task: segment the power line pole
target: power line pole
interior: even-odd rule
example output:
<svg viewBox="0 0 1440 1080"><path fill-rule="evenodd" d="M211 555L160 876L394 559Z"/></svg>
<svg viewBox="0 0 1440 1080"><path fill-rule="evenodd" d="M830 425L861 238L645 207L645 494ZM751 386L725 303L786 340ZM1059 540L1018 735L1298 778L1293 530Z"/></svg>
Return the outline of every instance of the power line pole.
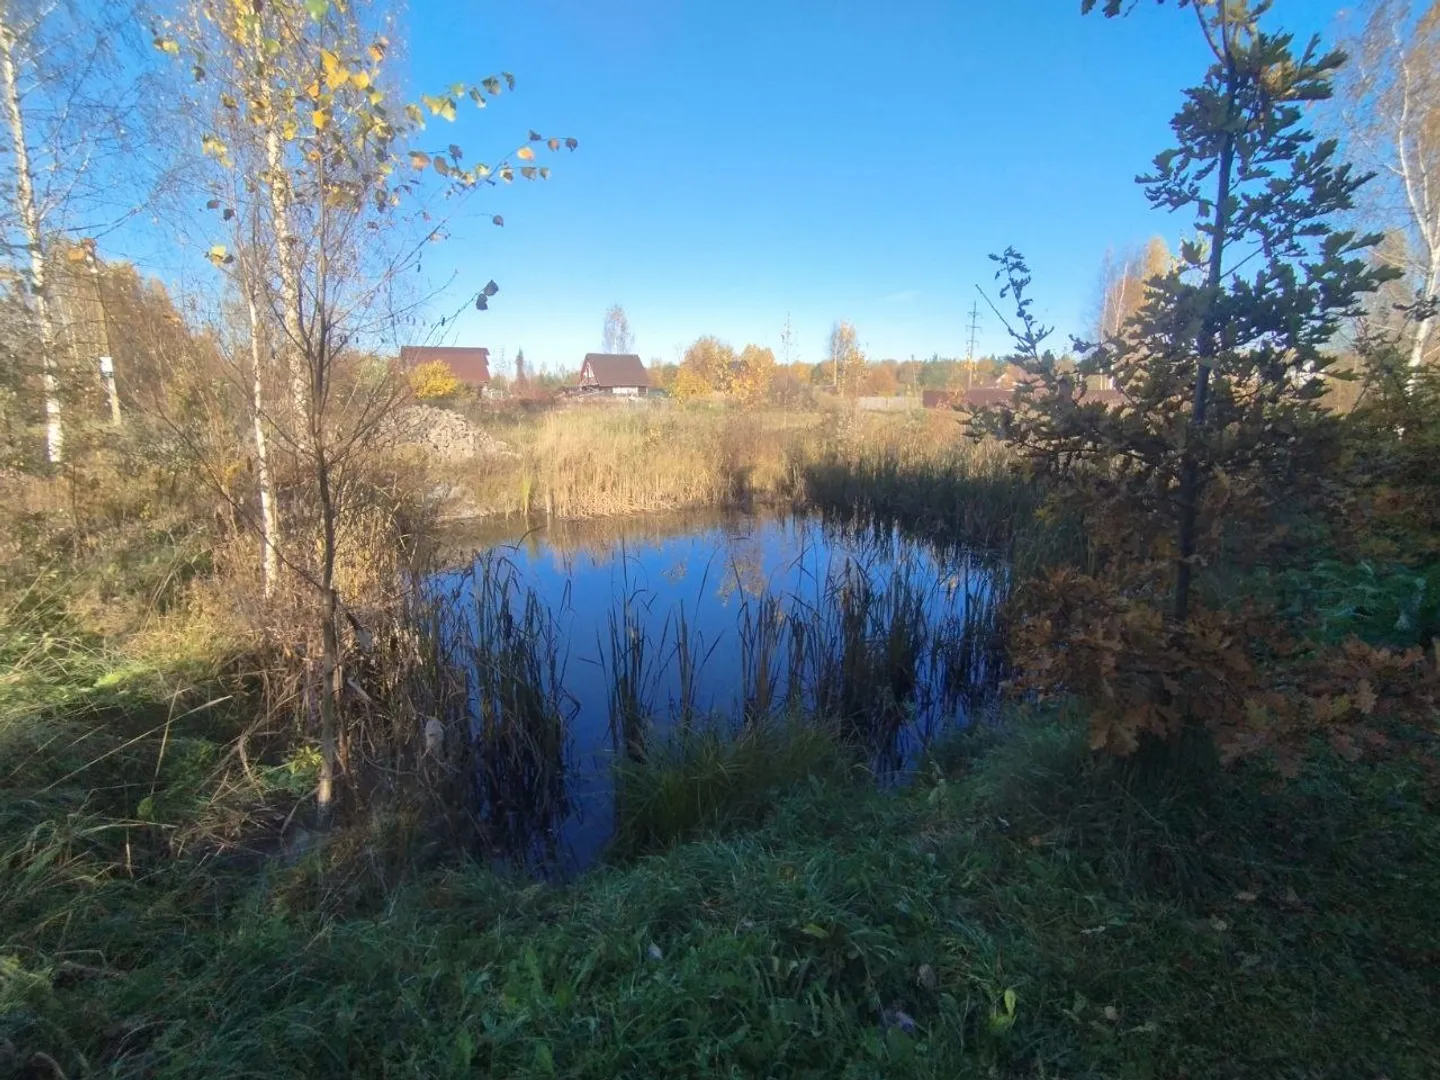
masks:
<svg viewBox="0 0 1440 1080"><path fill-rule="evenodd" d="M969 331L967 353L967 388L973 387L973 378L974 372L976 336L978 329L978 304L972 301L972 309L970 313L970 320L968 326Z"/></svg>

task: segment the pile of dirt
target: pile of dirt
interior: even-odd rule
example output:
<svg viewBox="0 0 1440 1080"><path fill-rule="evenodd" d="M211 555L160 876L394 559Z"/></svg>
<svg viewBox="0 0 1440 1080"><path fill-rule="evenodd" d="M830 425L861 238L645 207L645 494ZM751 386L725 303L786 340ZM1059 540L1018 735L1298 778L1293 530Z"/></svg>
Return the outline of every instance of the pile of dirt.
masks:
<svg viewBox="0 0 1440 1080"><path fill-rule="evenodd" d="M433 406L416 404L404 407L396 412L392 421L394 435L400 442L423 447L439 457L450 460L495 456L509 456L512 452L507 445L491 436L456 412Z"/></svg>

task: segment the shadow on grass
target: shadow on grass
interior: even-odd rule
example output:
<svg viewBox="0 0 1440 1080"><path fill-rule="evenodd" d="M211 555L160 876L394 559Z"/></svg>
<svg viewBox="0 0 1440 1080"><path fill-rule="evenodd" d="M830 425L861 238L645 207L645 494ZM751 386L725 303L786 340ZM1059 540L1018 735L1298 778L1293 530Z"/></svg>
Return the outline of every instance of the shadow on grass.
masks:
<svg viewBox="0 0 1440 1080"><path fill-rule="evenodd" d="M557 886L510 882L475 864L434 871L359 915L287 906L286 867L223 882L226 903L189 868L143 880L72 886L39 911L0 910L0 1068L120 1076L260 1075L610 1076L1201 1077L1430 1077L1440 1074L1434 902L1440 891L1440 847L1431 786L1409 766L1353 765L1322 756L1288 786L1259 767L1156 781L1091 759L1075 722L1034 717L1012 731L939 746L911 786L886 792L827 770L823 746L710 738L628 780L636 852L688 843Z"/></svg>

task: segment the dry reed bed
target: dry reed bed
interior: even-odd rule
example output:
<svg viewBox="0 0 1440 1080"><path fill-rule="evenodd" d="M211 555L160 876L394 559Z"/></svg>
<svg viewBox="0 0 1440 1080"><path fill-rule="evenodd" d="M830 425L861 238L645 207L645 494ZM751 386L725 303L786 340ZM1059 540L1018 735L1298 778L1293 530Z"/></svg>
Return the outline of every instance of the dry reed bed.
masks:
<svg viewBox="0 0 1440 1080"><path fill-rule="evenodd" d="M836 409L819 412L744 412L707 407L662 406L630 409L576 408L534 416L506 417L490 414L484 422L518 451L514 458L477 461L450 476L468 510L477 516L577 519L711 507L796 501L806 497L810 471L823 465L886 461L900 468L952 466L957 460L971 463L965 472L1001 467L999 453L966 440L960 419L954 413L862 414Z"/></svg>

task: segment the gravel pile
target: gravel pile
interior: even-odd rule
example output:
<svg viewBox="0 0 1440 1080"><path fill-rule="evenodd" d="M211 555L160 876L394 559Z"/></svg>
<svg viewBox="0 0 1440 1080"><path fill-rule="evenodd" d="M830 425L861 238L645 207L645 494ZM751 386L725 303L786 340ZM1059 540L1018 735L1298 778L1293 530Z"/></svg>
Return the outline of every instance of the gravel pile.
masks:
<svg viewBox="0 0 1440 1080"><path fill-rule="evenodd" d="M423 447L439 457L453 460L477 457L510 455L512 451L507 445L491 436L457 413L450 410L426 405L410 405L398 411L393 420L395 437L402 442Z"/></svg>

